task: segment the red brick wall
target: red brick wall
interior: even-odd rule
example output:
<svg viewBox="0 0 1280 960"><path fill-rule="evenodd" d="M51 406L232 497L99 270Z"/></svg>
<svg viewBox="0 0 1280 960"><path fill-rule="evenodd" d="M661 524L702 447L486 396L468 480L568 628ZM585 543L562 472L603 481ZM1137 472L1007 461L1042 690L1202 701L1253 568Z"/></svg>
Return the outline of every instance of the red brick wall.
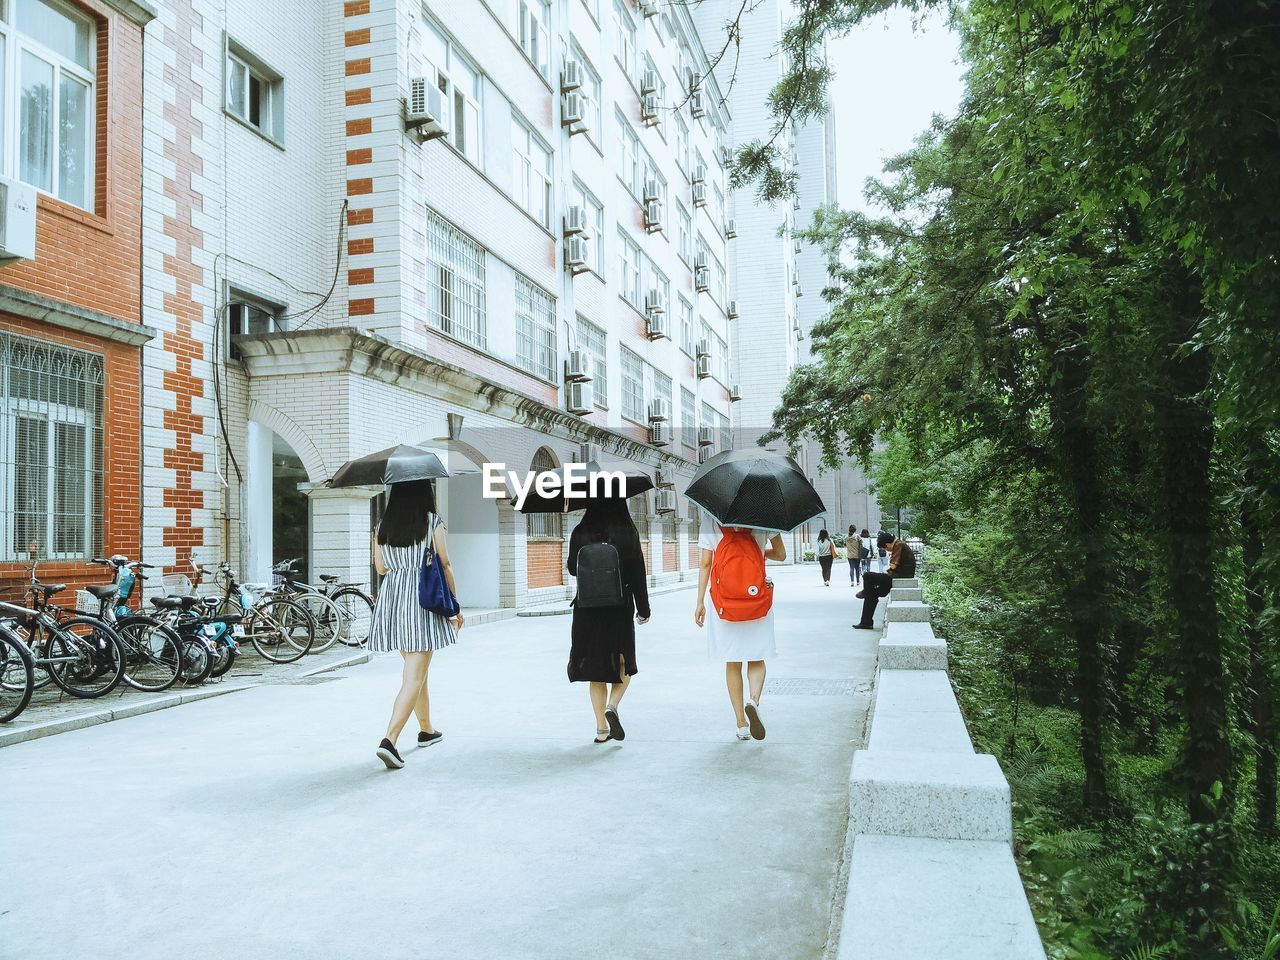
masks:
<svg viewBox="0 0 1280 960"><path fill-rule="evenodd" d="M45 195L38 196L36 258L0 268L0 283L24 289L56 301L92 310L127 322L140 323L142 80L142 29L97 0L81 0L75 4L97 19L97 64L94 210L86 211ZM103 550L138 557L141 551L140 438L141 349L56 326L0 313L0 328L97 353L104 357L103 516ZM66 582L71 588L108 581L107 570L75 561L41 563L37 574L42 581ZM22 564L0 564L0 585L24 579L27 572Z"/></svg>
<svg viewBox="0 0 1280 960"><path fill-rule="evenodd" d="M691 539L688 548L688 561L691 568L697 569L701 562L701 551L695 539Z"/></svg>
<svg viewBox="0 0 1280 960"><path fill-rule="evenodd" d="M561 540L530 540L527 544L527 588L532 589L561 585L565 582L562 553L563 549Z"/></svg>
<svg viewBox="0 0 1280 960"><path fill-rule="evenodd" d="M672 541L664 541L663 546L663 568L662 572L675 572L678 567L678 546L676 542Z"/></svg>

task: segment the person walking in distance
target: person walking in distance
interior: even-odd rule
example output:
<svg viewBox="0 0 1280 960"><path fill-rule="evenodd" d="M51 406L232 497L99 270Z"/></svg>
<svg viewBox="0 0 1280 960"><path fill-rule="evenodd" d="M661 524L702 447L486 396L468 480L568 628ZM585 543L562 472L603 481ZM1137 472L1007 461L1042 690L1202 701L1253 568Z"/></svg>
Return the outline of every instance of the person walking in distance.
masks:
<svg viewBox="0 0 1280 960"><path fill-rule="evenodd" d="M889 561L888 570L884 573L867 573L864 577L864 587L855 596L864 600L861 619L853 628L867 630L874 629L873 618L879 599L889 594L895 577L914 577L916 567L914 553L906 542L883 532L879 535L881 547L888 553Z"/></svg>
<svg viewBox="0 0 1280 960"><path fill-rule="evenodd" d="M820 529L816 550L817 558L821 569L824 585L829 587L831 572L836 553L836 548L826 529Z"/></svg>
<svg viewBox="0 0 1280 960"><path fill-rule="evenodd" d="M415 713L419 722L418 746L429 746L439 742L442 736L431 724L428 689L428 671L434 652L455 643L465 620L460 610L451 618L424 608L419 601L419 583L425 561L438 564L454 598L458 593L449 557L445 524L436 512L434 492L431 480L415 480L392 484L386 507L372 538L373 562L377 573L385 577L376 598L368 644L371 653L398 651L403 659L402 683L394 702L385 737L375 752L390 770L402 768L405 762L395 746L399 736L410 715Z"/></svg>
<svg viewBox="0 0 1280 960"><path fill-rule="evenodd" d="M721 527L707 517L701 525L699 582L694 618L698 627L708 626L708 652L712 659L725 663L727 689L736 720L738 740L765 739L765 728L760 715L760 702L766 675L766 659L777 655L772 604L773 585L766 576L765 559L786 560L786 549L780 534L745 528ZM743 667L745 662L750 697L744 704ZM709 618L705 603L709 587L712 605Z"/></svg>
<svg viewBox="0 0 1280 960"><path fill-rule="evenodd" d="M872 538L868 529L864 528L859 535L859 554L862 558L861 563L862 574L864 575L870 571L873 559L877 552L876 544Z"/></svg>
<svg viewBox="0 0 1280 960"><path fill-rule="evenodd" d="M571 534L567 563L568 572L577 579L571 634L571 647L567 671L570 682L587 682L596 723L595 744L626 738L617 708L637 669L635 649L635 623L646 624L651 614L648 595L645 563L639 536L624 499L594 499Z"/></svg>
<svg viewBox="0 0 1280 960"><path fill-rule="evenodd" d="M848 528L845 544L851 587L856 586L861 582L864 553L865 548L858 536L855 526L851 524Z"/></svg>

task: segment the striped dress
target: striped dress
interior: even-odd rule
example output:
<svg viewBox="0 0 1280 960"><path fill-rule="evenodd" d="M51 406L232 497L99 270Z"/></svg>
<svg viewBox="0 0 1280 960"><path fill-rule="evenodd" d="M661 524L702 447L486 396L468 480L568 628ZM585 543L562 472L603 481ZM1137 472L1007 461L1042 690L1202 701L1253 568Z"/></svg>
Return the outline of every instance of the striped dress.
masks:
<svg viewBox="0 0 1280 960"><path fill-rule="evenodd" d="M377 596L367 648L371 652L421 652L438 650L456 643L456 632L447 617L421 608L418 599L418 588L423 555L437 528L444 528L444 522L434 513L430 515L428 535L424 540L407 547L381 545L383 561L388 570Z"/></svg>

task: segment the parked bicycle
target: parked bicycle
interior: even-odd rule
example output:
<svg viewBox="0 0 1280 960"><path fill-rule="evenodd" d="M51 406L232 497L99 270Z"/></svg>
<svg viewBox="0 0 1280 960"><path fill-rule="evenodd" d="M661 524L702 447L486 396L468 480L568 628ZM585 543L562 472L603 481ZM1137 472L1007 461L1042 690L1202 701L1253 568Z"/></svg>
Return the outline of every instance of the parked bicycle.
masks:
<svg viewBox="0 0 1280 960"><path fill-rule="evenodd" d="M113 572L113 583L89 586L85 590L99 602L98 615L112 625L123 643L125 660L124 680L130 687L147 692L158 692L168 689L181 677L186 683L197 682L210 655L202 644L187 643L157 618L136 612L128 604L137 585L148 577L140 571L154 568L149 564L130 560L118 554L107 558L95 558L89 563L110 567Z"/></svg>
<svg viewBox="0 0 1280 960"><path fill-rule="evenodd" d="M32 655L21 636L4 620L0 619L0 723L8 722L20 715L30 702L35 688L35 671ZM35 611L9 604L0 603L0 607L13 611L13 616L35 617ZM0 609L0 618L5 617L5 610Z"/></svg>
<svg viewBox="0 0 1280 960"><path fill-rule="evenodd" d="M266 585L241 583L228 563L222 562L214 580L223 594L215 610L218 615L238 614L242 619L243 635L265 659L277 663L294 663L311 650L316 636L316 624L309 611L299 603L285 595L281 590ZM203 576L203 565L192 564Z"/></svg>
<svg viewBox="0 0 1280 960"><path fill-rule="evenodd" d="M317 641L311 652L322 652L338 641L348 646L362 646L367 640L372 622L373 600L353 582L339 582L339 577L321 574L319 587L294 579L300 560L283 560L272 568L273 580L290 598L304 605L317 621Z"/></svg>

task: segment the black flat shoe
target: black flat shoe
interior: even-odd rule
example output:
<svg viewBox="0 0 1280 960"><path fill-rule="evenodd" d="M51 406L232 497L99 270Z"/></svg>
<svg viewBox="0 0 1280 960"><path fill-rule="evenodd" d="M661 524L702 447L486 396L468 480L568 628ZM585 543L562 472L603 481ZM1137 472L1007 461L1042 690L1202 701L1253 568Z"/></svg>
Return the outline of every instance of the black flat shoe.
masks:
<svg viewBox="0 0 1280 960"><path fill-rule="evenodd" d="M389 739L384 738L377 749L376 754L384 763L388 769L399 769L405 767L405 762Z"/></svg>
<svg viewBox="0 0 1280 960"><path fill-rule="evenodd" d="M606 720L609 726L610 738L620 741L625 740L625 732L622 725L615 705L608 705L605 711Z"/></svg>
<svg viewBox="0 0 1280 960"><path fill-rule="evenodd" d="M419 747L429 746L439 742L442 737L442 732L437 730L430 733L419 731L417 738L417 743Z"/></svg>
<svg viewBox="0 0 1280 960"><path fill-rule="evenodd" d="M855 597L861 599L865 598L865 593L863 590L859 590L855 595Z"/></svg>
<svg viewBox="0 0 1280 960"><path fill-rule="evenodd" d="M596 744L603 744L609 742L612 738L607 728L597 728L597 736L592 742Z"/></svg>
<svg viewBox="0 0 1280 960"><path fill-rule="evenodd" d="M853 629L862 630L873 630L875 629L874 625L870 624L862 624L861 623L852 625Z"/></svg>

